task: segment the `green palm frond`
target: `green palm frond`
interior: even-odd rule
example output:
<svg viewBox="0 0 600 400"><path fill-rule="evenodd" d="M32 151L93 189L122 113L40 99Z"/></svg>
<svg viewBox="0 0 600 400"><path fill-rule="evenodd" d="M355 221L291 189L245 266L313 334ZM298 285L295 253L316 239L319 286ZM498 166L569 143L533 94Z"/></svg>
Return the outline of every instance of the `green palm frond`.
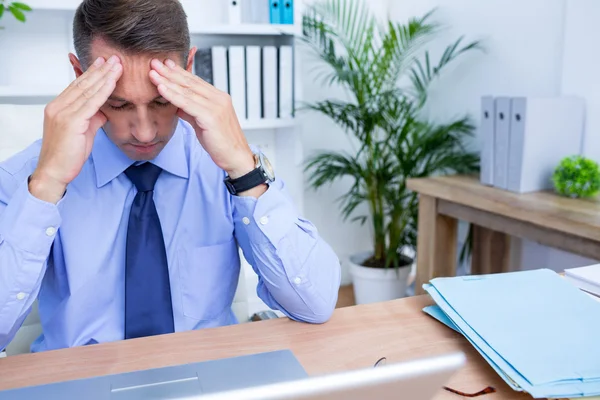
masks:
<svg viewBox="0 0 600 400"><path fill-rule="evenodd" d="M401 75L410 68L423 45L433 38L438 29L438 24L429 21L433 13L433 9L432 11L419 18L412 18L405 24L389 21L386 24L379 27L379 34L382 38L382 44L375 57L374 72L375 81L374 85L377 90L386 91L393 89Z"/></svg>
<svg viewBox="0 0 600 400"><path fill-rule="evenodd" d="M464 37L460 37L453 43L447 46L436 65L432 65L430 58L430 54L427 50L424 54L423 59L417 59L410 72L410 77L414 94L420 104L424 104L427 99L428 90L430 85L440 74L444 67L450 64L461 55L469 51L477 49L481 49L481 43L478 41L471 42L461 47Z"/></svg>
<svg viewBox="0 0 600 400"><path fill-rule="evenodd" d="M358 180L364 179L365 171L358 161L349 154L332 152L322 152L308 159L306 166L306 170L312 170L311 174L308 181L311 186L318 188L328 183L332 183L336 180L345 176L350 176Z"/></svg>
<svg viewBox="0 0 600 400"><path fill-rule="evenodd" d="M364 81L360 78L368 71L364 69L372 58L372 45L376 25L375 20L365 3L359 0L326 0L309 6L303 18L303 41L313 48L332 69L329 73L322 74L321 78L330 83L344 83L348 85L357 98L362 98L367 87L363 86Z"/></svg>

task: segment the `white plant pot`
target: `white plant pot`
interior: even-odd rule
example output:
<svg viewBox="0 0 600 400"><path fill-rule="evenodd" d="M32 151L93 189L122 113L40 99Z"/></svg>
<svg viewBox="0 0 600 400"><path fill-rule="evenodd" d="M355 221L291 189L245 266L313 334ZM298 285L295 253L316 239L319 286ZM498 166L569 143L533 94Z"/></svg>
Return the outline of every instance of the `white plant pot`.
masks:
<svg viewBox="0 0 600 400"><path fill-rule="evenodd" d="M352 276L356 304L363 304L386 301L404 297L406 297L408 279L411 269L411 265L405 266L397 269L393 268L375 268L362 266L363 262L372 256L373 252L364 252L351 256L349 260L350 272Z"/></svg>

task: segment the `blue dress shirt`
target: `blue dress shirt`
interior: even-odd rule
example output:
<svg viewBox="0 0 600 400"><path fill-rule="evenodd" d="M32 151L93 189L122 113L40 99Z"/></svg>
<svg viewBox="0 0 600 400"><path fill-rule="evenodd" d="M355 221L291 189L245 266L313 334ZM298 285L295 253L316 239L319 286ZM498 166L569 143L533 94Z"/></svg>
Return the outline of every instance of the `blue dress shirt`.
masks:
<svg viewBox="0 0 600 400"><path fill-rule="evenodd" d="M154 198L162 227L168 260L175 331L182 331L237 323L231 308L239 277L240 262L238 244L259 278L257 293L266 304L293 319L320 324L329 318L335 306L340 280L340 266L336 255L320 237L312 224L298 215L278 178L259 199L231 196L224 185L225 172L218 167L199 143L191 126L181 119L172 138L153 162L164 170L156 184ZM92 152L79 175L68 187L65 196L55 205L37 199L29 193L27 181L36 166L41 146L41 140L0 165L0 350L8 345L28 314L35 299L39 297L39 310L43 333L32 345L32 352L120 340L124 338L124 275L126 234L129 210L137 190L123 172L132 163L100 129L97 134Z"/></svg>

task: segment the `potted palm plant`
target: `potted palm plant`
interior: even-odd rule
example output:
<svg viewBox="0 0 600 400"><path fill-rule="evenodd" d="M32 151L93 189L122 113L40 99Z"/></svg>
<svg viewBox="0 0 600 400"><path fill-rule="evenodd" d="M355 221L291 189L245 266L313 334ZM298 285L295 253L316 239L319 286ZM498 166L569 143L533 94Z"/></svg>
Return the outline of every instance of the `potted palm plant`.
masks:
<svg viewBox="0 0 600 400"><path fill-rule="evenodd" d="M449 44L439 59L434 61L424 46L440 32L440 26L432 21L432 12L404 23L389 21L379 22L370 12L366 4L359 0L323 0L307 8L303 16L303 42L307 44L325 68L316 69L316 78L322 78L325 85L341 85L348 91L349 100L328 99L305 105L301 108L318 112L330 118L346 132L358 146L355 153L324 151L310 156L306 165L309 186L315 189L344 177L351 177L352 185L340 199L342 216L364 224L369 222L373 238L372 252L353 255L349 261L357 304L405 297L407 280L413 260L417 237L418 197L406 188L407 179L445 173L472 173L479 169L479 156L465 147L465 140L474 134L474 126L467 115L441 123L428 120L423 110L427 103L429 86L447 66L464 54L480 47L478 42L463 43L462 37ZM368 206L368 215L356 215L357 207L365 202Z"/></svg>

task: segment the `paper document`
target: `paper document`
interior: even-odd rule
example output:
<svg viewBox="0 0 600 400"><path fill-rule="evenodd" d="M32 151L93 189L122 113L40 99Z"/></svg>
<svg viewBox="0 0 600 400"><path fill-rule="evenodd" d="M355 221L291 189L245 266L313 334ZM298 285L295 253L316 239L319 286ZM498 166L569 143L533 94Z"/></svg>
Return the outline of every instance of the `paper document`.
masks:
<svg viewBox="0 0 600 400"><path fill-rule="evenodd" d="M582 267L566 269L564 275L566 279L577 287L587 292L600 296L600 264L593 265Z"/></svg>
<svg viewBox="0 0 600 400"><path fill-rule="evenodd" d="M524 390L536 397L576 397L600 395L600 348L597 344L597 339L600 335L600 304L550 270L542 269L502 274L433 279L425 288L446 316L514 390ZM430 309L427 313L436 316Z"/></svg>

